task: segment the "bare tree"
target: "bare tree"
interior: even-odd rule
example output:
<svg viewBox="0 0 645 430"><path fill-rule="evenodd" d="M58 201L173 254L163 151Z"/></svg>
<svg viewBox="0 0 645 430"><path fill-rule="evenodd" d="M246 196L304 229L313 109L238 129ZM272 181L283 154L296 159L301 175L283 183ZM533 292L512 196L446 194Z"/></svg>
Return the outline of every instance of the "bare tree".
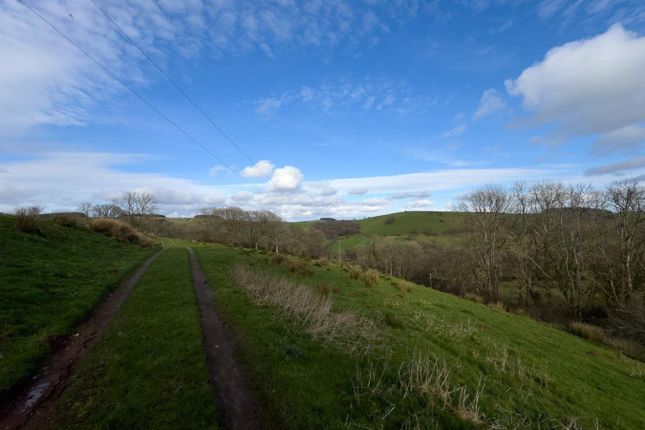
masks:
<svg viewBox="0 0 645 430"><path fill-rule="evenodd" d="M604 293L610 302L617 307L626 309L635 292L644 288L645 278L645 269L642 264L645 251L645 235L642 230L645 225L645 190L636 183L631 183L623 183L609 187L606 192L606 198L609 206L615 214L615 220L613 228L617 251L613 259L609 249L610 243L600 242L600 248L606 263L605 272L609 275L601 285Z"/></svg>
<svg viewBox="0 0 645 430"><path fill-rule="evenodd" d="M509 208L510 201L508 193L499 186L489 185L473 192L463 198L460 206L461 210L469 214L467 220L470 236L467 246L474 263L475 271L475 279L478 284L481 293L490 299L497 301L501 301L501 293L500 289L506 238L503 229L504 217Z"/></svg>
<svg viewBox="0 0 645 430"><path fill-rule="evenodd" d="M82 213L87 217L91 216L93 212L93 204L90 202L84 202L79 205L78 211Z"/></svg>
<svg viewBox="0 0 645 430"><path fill-rule="evenodd" d="M101 204L97 204L93 205L91 214L95 217L102 217L115 218L121 216L123 213L122 209L117 205L113 203L105 203Z"/></svg>
<svg viewBox="0 0 645 430"><path fill-rule="evenodd" d="M115 202L121 209L123 214L127 216L131 224L136 224L140 223L142 217L144 216L153 214L155 209L154 202L154 198L152 194L144 192L138 192L131 191L123 193L120 199Z"/></svg>

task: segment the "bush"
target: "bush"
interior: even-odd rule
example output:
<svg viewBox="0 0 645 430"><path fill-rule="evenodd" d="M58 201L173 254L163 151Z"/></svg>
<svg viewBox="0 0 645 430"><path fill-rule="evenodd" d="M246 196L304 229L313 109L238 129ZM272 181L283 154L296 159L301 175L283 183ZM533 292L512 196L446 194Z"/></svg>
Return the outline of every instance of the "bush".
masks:
<svg viewBox="0 0 645 430"><path fill-rule="evenodd" d="M296 258L287 256L282 256L282 258L274 258L274 263L279 261L278 265L279 264L287 269L291 273L297 275L305 276L309 276L313 275L313 271L309 264L306 262Z"/></svg>
<svg viewBox="0 0 645 430"><path fill-rule="evenodd" d="M386 218L383 223L384 225L388 225L392 224L396 222L396 217L391 215Z"/></svg>
<svg viewBox="0 0 645 430"><path fill-rule="evenodd" d="M120 241L137 244L145 246L150 246L151 242L146 239L131 226L123 222L112 219L96 219L90 222L90 227L93 231L113 237Z"/></svg>
<svg viewBox="0 0 645 430"><path fill-rule="evenodd" d="M84 225L82 218L76 215L60 213L53 216L53 221L58 224L64 227L74 228L79 227Z"/></svg>
<svg viewBox="0 0 645 430"><path fill-rule="evenodd" d="M38 223L37 218L41 211L41 208L33 206L35 207L18 208L15 212L15 216L16 228L20 231L26 233L41 233Z"/></svg>

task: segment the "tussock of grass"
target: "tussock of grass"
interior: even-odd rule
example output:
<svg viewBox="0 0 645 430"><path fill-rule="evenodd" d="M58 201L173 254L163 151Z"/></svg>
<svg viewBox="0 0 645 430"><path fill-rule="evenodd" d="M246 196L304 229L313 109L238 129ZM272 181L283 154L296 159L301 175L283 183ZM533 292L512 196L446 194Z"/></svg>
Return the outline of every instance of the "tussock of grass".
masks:
<svg viewBox="0 0 645 430"><path fill-rule="evenodd" d="M424 354L415 353L410 361L400 365L394 377L387 364L380 365L370 361L358 367L352 383L354 408L374 408L370 415L379 428L391 428L393 424L389 418L396 407L392 404L381 411L376 410L383 401L389 402L389 399L398 399L398 405L407 415L403 428L444 428L446 418L442 414L457 416L464 424L470 423L473 427L483 422L478 403L485 387L481 381L473 392L466 386L452 384L450 380L450 370L446 362ZM450 428L469 428L470 426L461 426L452 421Z"/></svg>
<svg viewBox="0 0 645 430"><path fill-rule="evenodd" d="M372 322L352 312L336 312L332 310L332 297L328 294L321 294L318 290L302 285L298 285L280 277L252 270L248 267L243 265L236 265L231 273L236 283L251 295L255 301L277 307L284 316L297 322L302 326L315 338L319 337L334 341L345 341L356 337L364 339L373 339L376 335L376 328Z"/></svg>
<svg viewBox="0 0 645 430"><path fill-rule="evenodd" d="M605 331L600 327L589 324L574 321L569 324L569 328L571 332L585 339L605 344L608 343L608 337Z"/></svg>

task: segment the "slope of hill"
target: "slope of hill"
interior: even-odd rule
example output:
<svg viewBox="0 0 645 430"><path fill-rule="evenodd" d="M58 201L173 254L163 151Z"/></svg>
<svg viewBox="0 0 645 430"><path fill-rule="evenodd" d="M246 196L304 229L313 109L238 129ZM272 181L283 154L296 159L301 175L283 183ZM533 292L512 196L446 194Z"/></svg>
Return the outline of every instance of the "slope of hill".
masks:
<svg viewBox="0 0 645 430"><path fill-rule="evenodd" d="M62 336L68 333L101 299L124 276L151 253L152 249L124 243L80 227L64 227L51 220L38 220L38 230L31 233L20 232L16 227L16 217L0 215L0 398L11 387L34 372L41 365L49 350L56 347Z"/></svg>
<svg viewBox="0 0 645 430"><path fill-rule="evenodd" d="M412 234L430 234L435 235L449 232L457 227L463 214L456 212L414 211L388 214L364 219L357 221L361 228L361 233L389 236Z"/></svg>
<svg viewBox="0 0 645 430"><path fill-rule="evenodd" d="M287 428L425 428L460 429L468 428L525 429L565 428L574 429L636 429L645 421L642 400L645 396L645 366L618 353L534 320L358 268L231 249L219 246L201 246L195 249L213 288L220 311L238 333L242 344L240 359L247 366L268 407Z"/></svg>
<svg viewBox="0 0 645 430"><path fill-rule="evenodd" d="M457 238L463 214L456 212L408 211L372 217L356 221L360 227L360 233L341 238L340 245L342 250L350 250L359 245L364 245L373 241L378 241L387 238L403 241L429 242L443 244L449 244ZM310 222L298 224L308 228L314 224Z"/></svg>

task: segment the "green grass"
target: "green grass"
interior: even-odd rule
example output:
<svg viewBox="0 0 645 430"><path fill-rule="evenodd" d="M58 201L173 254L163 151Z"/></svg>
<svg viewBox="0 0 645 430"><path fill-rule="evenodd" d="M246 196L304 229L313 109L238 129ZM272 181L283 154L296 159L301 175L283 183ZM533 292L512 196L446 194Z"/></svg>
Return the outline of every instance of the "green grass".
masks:
<svg viewBox="0 0 645 430"><path fill-rule="evenodd" d="M472 395L480 387L479 417L486 424L496 423L511 428L560 428L574 420L580 428L634 429L640 428L645 419L642 401L645 396L645 366L612 350L584 340L548 325L416 285L407 293L392 285L401 282L383 277L375 287L367 288L336 265L312 266L313 276L294 277L263 255L248 251L238 251L218 246L196 247L199 258L214 288L221 312L239 334L241 342L240 358L247 367L276 420L284 422L284 428L345 428L347 421L366 428L398 428L413 424L415 416L421 420L422 428L474 428L474 422L460 418L457 406L444 407L437 398L418 389L405 392L400 385L401 376L415 357L426 357L430 363L437 362L449 369L449 385L454 388L462 387ZM253 303L229 277L230 268L241 261L257 270L276 273L313 287L323 283L339 288L332 296L335 310L355 312L374 321L379 331L379 340L361 353L351 353L337 344L314 339L293 321L280 316L275 309ZM358 373L366 377L370 368L374 369L371 388L355 390Z"/></svg>
<svg viewBox="0 0 645 430"><path fill-rule="evenodd" d="M69 333L120 279L142 262L153 250L127 244L81 228L62 227L49 220L39 220L40 234L30 234L19 232L15 227L15 217L0 215L0 397L6 394L8 389L34 373L41 366L49 351L49 346L56 337Z"/></svg>
<svg viewBox="0 0 645 430"><path fill-rule="evenodd" d="M393 236L411 234L440 234L449 232L452 229L458 227L462 214L450 212L410 211L378 216L357 221L361 228L361 233L385 236ZM394 222L386 223L387 219L394 219Z"/></svg>
<svg viewBox="0 0 645 430"><path fill-rule="evenodd" d="M368 218L357 221L361 228L361 232L341 239L341 250L349 250L361 245L365 245L373 241L378 242L386 238L398 240L405 242L432 243L439 245L453 245L460 235L455 231L459 229L463 214L452 212L430 212L414 211L396 213ZM338 242L334 241L329 247L330 250L337 250ZM385 222L389 219L394 219L394 222Z"/></svg>
<svg viewBox="0 0 645 430"><path fill-rule="evenodd" d="M169 429L173 428L192 429L216 429L216 414L214 396L208 382L197 309L189 269L188 253L185 248L172 248L165 251L153 264L135 288L117 317L110 325L97 345L84 357L78 373L55 408L50 428L81 429Z"/></svg>

